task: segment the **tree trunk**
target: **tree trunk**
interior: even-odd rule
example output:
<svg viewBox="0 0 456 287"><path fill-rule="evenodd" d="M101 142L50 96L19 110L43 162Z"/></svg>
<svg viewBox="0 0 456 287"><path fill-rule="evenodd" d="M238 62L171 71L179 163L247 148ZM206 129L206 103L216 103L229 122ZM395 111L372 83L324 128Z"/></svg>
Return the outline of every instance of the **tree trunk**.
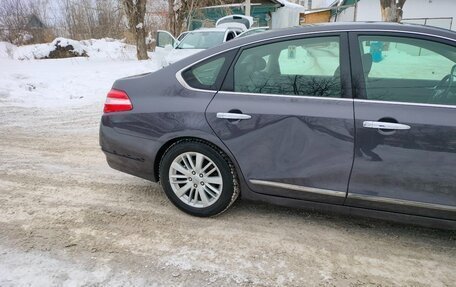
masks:
<svg viewBox="0 0 456 287"><path fill-rule="evenodd" d="M382 19L383 21L388 22L401 22L403 13L403 7L406 1L407 0L380 0Z"/></svg>
<svg viewBox="0 0 456 287"><path fill-rule="evenodd" d="M167 22L168 31L174 34L175 27L175 23L174 18L175 20L174 5L174 0L168 0L168 15Z"/></svg>
<svg viewBox="0 0 456 287"><path fill-rule="evenodd" d="M138 60L145 60L149 59L147 52L147 46L145 40L146 36L146 32L144 26L143 24L141 28L136 28L136 35L135 33L136 40L137 52L137 56Z"/></svg>
<svg viewBox="0 0 456 287"><path fill-rule="evenodd" d="M138 60L145 60L149 59L147 52L147 46L145 41L146 33L144 24L146 9L146 4L147 0L123 0L123 2L130 29L135 36L136 42L137 52L137 56Z"/></svg>

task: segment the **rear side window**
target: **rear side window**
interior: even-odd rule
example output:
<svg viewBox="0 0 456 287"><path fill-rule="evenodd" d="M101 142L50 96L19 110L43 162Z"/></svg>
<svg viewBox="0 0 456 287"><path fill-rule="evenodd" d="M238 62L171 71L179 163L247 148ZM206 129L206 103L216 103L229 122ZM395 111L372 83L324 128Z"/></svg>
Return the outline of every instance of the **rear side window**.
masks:
<svg viewBox="0 0 456 287"><path fill-rule="evenodd" d="M187 84L194 88L200 89L213 90L217 90L217 80L218 80L225 63L227 62L227 56L222 56L196 65L184 71L182 75Z"/></svg>
<svg viewBox="0 0 456 287"><path fill-rule="evenodd" d="M234 92L269 94L323 97L341 97L340 56L340 43L338 35L328 37L319 37L285 41L254 47L243 51L234 67Z"/></svg>

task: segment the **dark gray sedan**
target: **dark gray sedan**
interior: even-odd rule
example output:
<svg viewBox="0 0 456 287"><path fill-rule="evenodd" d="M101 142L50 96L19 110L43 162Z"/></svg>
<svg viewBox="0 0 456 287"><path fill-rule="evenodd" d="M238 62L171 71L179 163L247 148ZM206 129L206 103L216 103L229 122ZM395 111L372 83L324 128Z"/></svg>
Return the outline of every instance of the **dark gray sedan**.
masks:
<svg viewBox="0 0 456 287"><path fill-rule="evenodd" d="M211 216L224 212L241 194L244 199L260 200L285 205L340 212L452 229L456 229L456 60L456 32L422 26L378 23L346 23L308 26L267 32L235 40L192 56L156 72L117 80L108 96L100 129L100 143L110 166L121 171L160 183L169 199L181 210L196 216Z"/></svg>

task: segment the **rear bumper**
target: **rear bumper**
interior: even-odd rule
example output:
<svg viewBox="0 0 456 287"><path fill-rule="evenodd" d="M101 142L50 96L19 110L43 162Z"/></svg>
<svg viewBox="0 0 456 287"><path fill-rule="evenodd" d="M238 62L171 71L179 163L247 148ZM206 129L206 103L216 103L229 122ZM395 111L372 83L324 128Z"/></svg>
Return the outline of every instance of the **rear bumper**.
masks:
<svg viewBox="0 0 456 287"><path fill-rule="evenodd" d="M99 141L101 148L105 155L108 164L111 168L136 176L155 182L157 182L159 178L156 178L154 169L155 157L159 149L160 145L158 142L151 140L125 134L118 132L105 121L102 120L100 127L99 137Z"/></svg>
<svg viewBox="0 0 456 287"><path fill-rule="evenodd" d="M116 154L107 151L102 148L102 150L106 157L107 162L110 167L119 171L133 175L139 177L155 182L158 182L154 175L153 162L150 166L141 161L135 160Z"/></svg>

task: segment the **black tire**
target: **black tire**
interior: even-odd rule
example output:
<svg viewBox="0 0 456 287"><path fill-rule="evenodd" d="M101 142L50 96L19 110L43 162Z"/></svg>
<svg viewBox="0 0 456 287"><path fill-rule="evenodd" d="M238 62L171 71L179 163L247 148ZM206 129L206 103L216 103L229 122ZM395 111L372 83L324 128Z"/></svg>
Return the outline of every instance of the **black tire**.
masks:
<svg viewBox="0 0 456 287"><path fill-rule="evenodd" d="M159 169L160 179L160 183L165 193L171 202L179 209L191 215L201 217L208 217L217 215L228 209L235 201L239 194L239 187L235 169L228 157L220 150L216 147L203 141L193 140L182 140L172 145L165 153L161 160ZM194 207L185 203L175 194L171 186L169 172L171 164L177 157L186 152L197 152L204 155L213 161L220 171L223 184L219 198L208 207Z"/></svg>

